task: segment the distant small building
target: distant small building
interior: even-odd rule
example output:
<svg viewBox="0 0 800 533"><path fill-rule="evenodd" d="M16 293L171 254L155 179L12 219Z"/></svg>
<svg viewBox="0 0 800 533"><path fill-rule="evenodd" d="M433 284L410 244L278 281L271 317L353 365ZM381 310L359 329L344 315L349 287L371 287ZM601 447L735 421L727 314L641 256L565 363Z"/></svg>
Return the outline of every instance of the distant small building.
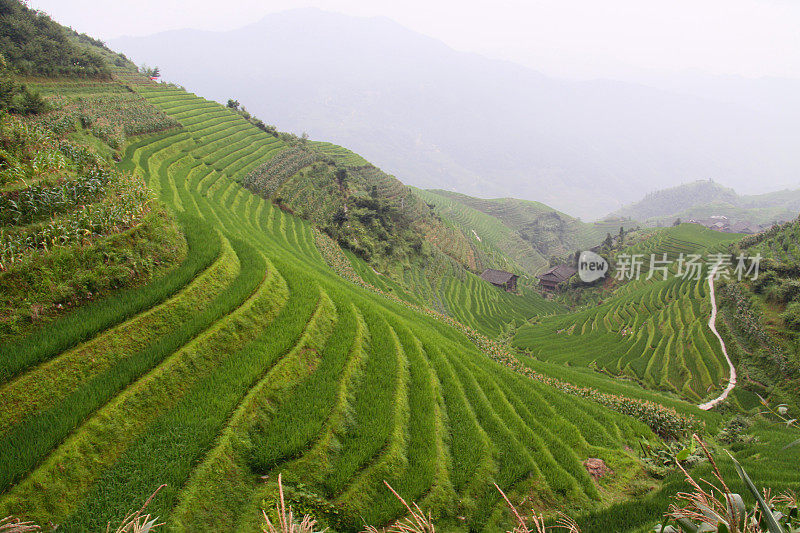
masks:
<svg viewBox="0 0 800 533"><path fill-rule="evenodd" d="M754 234L758 233L762 231L760 227L756 225L743 222L737 222L730 227L730 233Z"/></svg>
<svg viewBox="0 0 800 533"><path fill-rule="evenodd" d="M517 282L518 276L512 273L500 270L492 269L486 269L481 275L482 279L498 287L500 287L509 292L514 292L517 288Z"/></svg>
<svg viewBox="0 0 800 533"><path fill-rule="evenodd" d="M573 276L577 271L574 267L564 264L556 265L537 277L540 281L540 286L544 289L550 291L554 291L559 289L559 286Z"/></svg>
<svg viewBox="0 0 800 533"><path fill-rule="evenodd" d="M730 232L730 224L728 218L722 215L716 215L705 219L700 218L698 219L690 219L689 223L696 223L704 226L710 229L722 232Z"/></svg>

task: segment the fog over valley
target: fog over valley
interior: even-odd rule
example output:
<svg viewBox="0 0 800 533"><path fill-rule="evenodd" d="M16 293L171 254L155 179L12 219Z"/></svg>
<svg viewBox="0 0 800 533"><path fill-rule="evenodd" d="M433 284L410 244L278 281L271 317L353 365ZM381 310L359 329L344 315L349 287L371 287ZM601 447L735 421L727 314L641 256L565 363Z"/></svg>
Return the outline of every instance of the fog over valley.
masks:
<svg viewBox="0 0 800 533"><path fill-rule="evenodd" d="M448 189L484 197L512 196L541 201L578 217L597 218L654 190L698 179L713 178L746 194L799 185L800 160L795 153L800 140L797 123L796 81L708 77L656 80L651 85L672 85L669 91L642 84L606 80L572 81L549 77L519 65L453 50L435 39L411 31L387 19L352 17L309 8L272 14L240 29L222 32L191 30L170 31L147 37L114 39L110 43L139 63L158 64L165 79L178 80L190 90L222 102L233 96L259 117L286 130L348 146L405 182L419 187Z"/></svg>

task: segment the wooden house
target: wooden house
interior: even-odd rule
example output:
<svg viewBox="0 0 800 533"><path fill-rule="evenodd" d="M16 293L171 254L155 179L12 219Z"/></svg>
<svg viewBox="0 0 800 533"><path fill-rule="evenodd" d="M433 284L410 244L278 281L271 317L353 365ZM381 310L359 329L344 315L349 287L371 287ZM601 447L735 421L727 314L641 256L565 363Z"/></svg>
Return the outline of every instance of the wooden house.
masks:
<svg viewBox="0 0 800 533"><path fill-rule="evenodd" d="M481 275L482 279L498 287L502 288L508 292L515 292L517 288L517 282L518 276L512 273L500 270L492 269L486 269Z"/></svg>
<svg viewBox="0 0 800 533"><path fill-rule="evenodd" d="M568 265L562 264L553 267L543 273L538 275L537 277L540 281L540 286L544 289L550 291L558 290L560 285L566 281L578 271L573 267Z"/></svg>

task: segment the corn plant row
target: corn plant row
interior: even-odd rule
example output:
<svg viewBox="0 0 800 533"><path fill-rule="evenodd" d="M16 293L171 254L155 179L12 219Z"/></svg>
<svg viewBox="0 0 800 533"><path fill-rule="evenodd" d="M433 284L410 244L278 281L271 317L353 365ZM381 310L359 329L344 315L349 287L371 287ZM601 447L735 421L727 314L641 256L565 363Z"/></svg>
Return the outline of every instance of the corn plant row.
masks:
<svg viewBox="0 0 800 533"><path fill-rule="evenodd" d="M39 182L12 195L6 195L0 196L0 225L7 224L24 224L65 211L80 204L89 203L100 195L111 180L119 178L117 174L100 169L91 171L87 175L79 176L73 180L63 181L51 186Z"/></svg>
<svg viewBox="0 0 800 533"><path fill-rule="evenodd" d="M67 96L52 96L47 98L55 110L36 118L35 122L59 135L63 135L74 128L77 122L90 130L94 135L108 143L111 147L120 148L127 137L163 131L180 126L177 121L148 103L140 96L130 93L110 94L88 96L75 98Z"/></svg>
<svg viewBox="0 0 800 533"><path fill-rule="evenodd" d="M25 184L37 179L42 175L62 170L68 165L65 157L70 155L69 151L62 149L60 145L69 144L62 141L52 132L14 116L7 114L0 118L0 142L2 146L4 163L0 169L0 186L21 182ZM71 145L73 150L79 149Z"/></svg>
<svg viewBox="0 0 800 533"><path fill-rule="evenodd" d="M149 210L150 192L139 178L124 176L118 180L111 182L106 190L107 196L100 202L82 206L76 211L65 216L53 218L47 222L19 231L0 230L0 270L10 268L25 256L35 252L46 252L54 247L62 247L90 240L99 236L117 232L137 224Z"/></svg>
<svg viewBox="0 0 800 533"><path fill-rule="evenodd" d="M241 180L242 185L265 198L270 198L280 186L284 182L301 169L311 164L317 160L318 156L315 152L304 150L300 148L294 148L281 151L266 163L258 167Z"/></svg>

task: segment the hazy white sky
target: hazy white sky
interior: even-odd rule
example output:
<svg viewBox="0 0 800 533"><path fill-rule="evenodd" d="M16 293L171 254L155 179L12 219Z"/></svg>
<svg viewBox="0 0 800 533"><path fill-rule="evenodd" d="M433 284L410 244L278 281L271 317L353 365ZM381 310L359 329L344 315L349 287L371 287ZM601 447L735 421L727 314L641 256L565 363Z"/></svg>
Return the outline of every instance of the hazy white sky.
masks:
<svg viewBox="0 0 800 533"><path fill-rule="evenodd" d="M521 63L551 75L580 78L604 77L630 78L662 71L696 71L713 74L736 74L749 77L770 76L800 78L800 0L497 0L490 2L468 2L461 0L305 0L289 2L282 0L114 0L29 0L29 5L82 32L105 39L126 35L143 35L178 28L230 29L242 26L272 12L311 6L352 15L386 16L414 30L435 37L457 49Z"/></svg>

